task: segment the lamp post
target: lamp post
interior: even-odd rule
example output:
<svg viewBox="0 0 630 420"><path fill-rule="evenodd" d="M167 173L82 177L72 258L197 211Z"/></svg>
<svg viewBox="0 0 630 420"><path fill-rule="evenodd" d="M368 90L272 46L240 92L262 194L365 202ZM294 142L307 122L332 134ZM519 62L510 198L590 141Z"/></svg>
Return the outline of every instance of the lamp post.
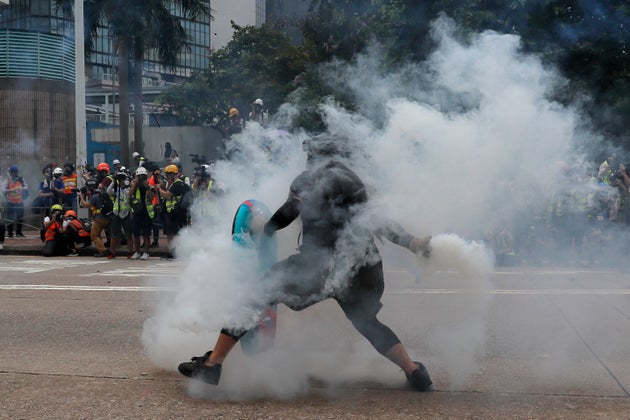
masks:
<svg viewBox="0 0 630 420"><path fill-rule="evenodd" d="M75 112L76 146L76 163L77 171L87 163L86 131L85 74L84 32L84 7L83 0L74 0L74 7L75 41Z"/></svg>

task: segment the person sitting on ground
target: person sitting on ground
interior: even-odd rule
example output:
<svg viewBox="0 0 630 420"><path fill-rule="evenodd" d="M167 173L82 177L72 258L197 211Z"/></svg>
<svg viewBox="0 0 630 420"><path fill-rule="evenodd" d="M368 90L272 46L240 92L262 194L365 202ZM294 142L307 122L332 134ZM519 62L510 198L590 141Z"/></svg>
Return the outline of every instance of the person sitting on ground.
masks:
<svg viewBox="0 0 630 420"><path fill-rule="evenodd" d="M71 209L66 211L63 225L66 231L68 246L70 249L70 256L77 256L77 245L83 244L83 248L88 248L91 244L90 232L86 228L84 224L77 216L77 212Z"/></svg>
<svg viewBox="0 0 630 420"><path fill-rule="evenodd" d="M65 228L63 225L63 207L59 204L54 204L50 210L50 216L45 217L43 225L44 231L44 244L41 252L45 257L58 256L63 256L68 255L70 251L68 245L67 235L65 233Z"/></svg>

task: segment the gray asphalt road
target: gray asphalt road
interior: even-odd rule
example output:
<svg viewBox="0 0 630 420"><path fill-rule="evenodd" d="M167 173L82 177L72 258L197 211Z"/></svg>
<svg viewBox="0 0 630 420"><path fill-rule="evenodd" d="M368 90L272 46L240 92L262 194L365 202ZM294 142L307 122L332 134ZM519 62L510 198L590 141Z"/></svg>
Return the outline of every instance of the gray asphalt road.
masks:
<svg viewBox="0 0 630 420"><path fill-rule="evenodd" d="M186 380L175 371L177 357L170 355L160 362L148 356L140 339L145 321L156 314L161 299L170 297L178 284L179 262L113 260L8 256L0 258L0 392L3 402L0 418L486 418L630 418L630 274L608 270L496 269L487 285L472 284L457 273L441 272L417 282L414 274L398 267L387 267L387 289L380 318L397 332L413 356L427 364L434 381L434 391L420 394L405 389L403 374L372 350L354 331L335 304L329 300L297 314L280 307L277 343L273 352L255 356L236 354L225 365L221 386L211 387ZM201 351L211 340L203 338L193 350L190 341L174 339L173 347L178 356Z"/></svg>

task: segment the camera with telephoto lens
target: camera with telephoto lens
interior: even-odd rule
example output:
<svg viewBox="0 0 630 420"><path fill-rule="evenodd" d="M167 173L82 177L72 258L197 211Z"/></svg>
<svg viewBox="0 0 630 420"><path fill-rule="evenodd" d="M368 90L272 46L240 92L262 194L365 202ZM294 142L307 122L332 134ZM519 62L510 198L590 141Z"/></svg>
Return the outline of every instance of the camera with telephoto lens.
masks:
<svg viewBox="0 0 630 420"><path fill-rule="evenodd" d="M85 196L89 194L87 193L92 193L97 189L98 185L98 181L94 178L90 178L85 182L85 186L80 189L80 192Z"/></svg>
<svg viewBox="0 0 630 420"><path fill-rule="evenodd" d="M125 188L130 186L130 182L129 175L123 170L117 172L115 177L117 184Z"/></svg>
<svg viewBox="0 0 630 420"><path fill-rule="evenodd" d="M202 165L207 164L207 159L205 155L199 154L189 154L193 163L195 163L199 165Z"/></svg>

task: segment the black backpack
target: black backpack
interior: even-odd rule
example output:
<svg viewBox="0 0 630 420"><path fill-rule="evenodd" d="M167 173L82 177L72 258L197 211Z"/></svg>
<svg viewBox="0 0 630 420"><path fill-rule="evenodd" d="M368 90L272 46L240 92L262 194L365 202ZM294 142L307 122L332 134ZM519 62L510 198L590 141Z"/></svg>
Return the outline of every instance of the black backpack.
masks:
<svg viewBox="0 0 630 420"><path fill-rule="evenodd" d="M181 197L176 204L175 208L176 210L184 212L189 210L193 203L194 195L191 187L187 184L182 181L184 186L185 190Z"/></svg>
<svg viewBox="0 0 630 420"><path fill-rule="evenodd" d="M109 215L113 212L113 202L110 196L110 195L105 192L101 192L100 194L100 198L102 203L101 210L101 214L108 216Z"/></svg>

